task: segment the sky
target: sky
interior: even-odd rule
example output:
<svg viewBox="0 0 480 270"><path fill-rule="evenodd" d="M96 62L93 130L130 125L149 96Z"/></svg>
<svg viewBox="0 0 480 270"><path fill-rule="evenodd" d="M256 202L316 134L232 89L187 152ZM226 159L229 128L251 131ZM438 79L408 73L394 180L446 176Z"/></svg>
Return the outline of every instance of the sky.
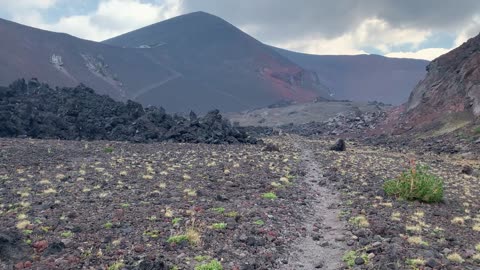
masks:
<svg viewBox="0 0 480 270"><path fill-rule="evenodd" d="M266 44L300 52L315 54L377 54L391 57L412 58L431 60L458 46L480 32L480 0L474 0L0 0L0 18L47 30L66 33L89 40L100 41L164 20L183 14L196 11L204 11L221 17Z"/></svg>

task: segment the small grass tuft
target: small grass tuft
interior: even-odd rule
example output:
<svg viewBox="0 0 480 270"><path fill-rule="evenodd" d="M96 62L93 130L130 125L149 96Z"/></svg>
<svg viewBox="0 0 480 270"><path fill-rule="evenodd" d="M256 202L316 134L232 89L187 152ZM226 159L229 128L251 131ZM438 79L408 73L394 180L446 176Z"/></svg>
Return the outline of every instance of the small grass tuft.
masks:
<svg viewBox="0 0 480 270"><path fill-rule="evenodd" d="M360 227L364 228L369 227L370 224L369 223L367 219L364 215L358 215L360 216L353 217L349 219L349 223L350 223L358 227Z"/></svg>
<svg viewBox="0 0 480 270"><path fill-rule="evenodd" d="M212 228L217 230L221 230L226 229L227 225L226 223L214 223L213 225L212 223Z"/></svg>
<svg viewBox="0 0 480 270"><path fill-rule="evenodd" d="M161 233L157 230L148 230L143 233L143 234L152 238L158 238L160 234Z"/></svg>
<svg viewBox="0 0 480 270"><path fill-rule="evenodd" d="M342 256L342 259L349 268L354 267L355 265L355 259L359 257L360 257L366 262L364 263L368 263L368 256L366 253L362 252L362 253L352 250L348 251Z"/></svg>
<svg viewBox="0 0 480 270"><path fill-rule="evenodd" d="M203 262L208 260L211 258L208 256L198 255L194 257L194 260L198 262Z"/></svg>
<svg viewBox="0 0 480 270"><path fill-rule="evenodd" d="M266 223L262 220L256 220L254 223L254 224L260 226L262 226Z"/></svg>
<svg viewBox="0 0 480 270"><path fill-rule="evenodd" d="M419 236L410 236L412 237L408 237L407 242L411 244L417 245L428 246L428 243L425 241Z"/></svg>
<svg viewBox="0 0 480 270"><path fill-rule="evenodd" d="M124 267L124 263L121 261L119 261L114 263L108 267L108 270L120 270Z"/></svg>
<svg viewBox="0 0 480 270"><path fill-rule="evenodd" d="M465 219L462 217L454 217L451 221L452 224L461 225L462 227L465 223Z"/></svg>
<svg viewBox="0 0 480 270"><path fill-rule="evenodd" d="M278 198L276 194L272 192L267 192L269 193L265 193L261 196L263 197L261 198L268 199L274 200Z"/></svg>
<svg viewBox="0 0 480 270"><path fill-rule="evenodd" d="M216 208L212 208L213 211L218 213L221 214L225 212L225 208L223 207L220 207Z"/></svg>
<svg viewBox="0 0 480 270"><path fill-rule="evenodd" d="M231 211L225 214L227 217L235 218L240 215L239 214L239 213L235 211Z"/></svg>
<svg viewBox="0 0 480 270"><path fill-rule="evenodd" d="M61 237L65 238L69 238L73 236L73 233L70 231L65 231L61 233Z"/></svg>
<svg viewBox="0 0 480 270"><path fill-rule="evenodd" d="M456 253L452 253L448 255L447 258L449 260L456 263L463 263L464 261L464 259L462 258L460 254Z"/></svg>
<svg viewBox="0 0 480 270"><path fill-rule="evenodd" d="M220 262L216 260L211 260L209 263L197 265L194 269L197 270L223 270L223 268Z"/></svg>
<svg viewBox="0 0 480 270"><path fill-rule="evenodd" d="M169 237L167 240L168 243L173 243L178 244L185 241L188 241L188 239L187 235L176 235Z"/></svg>
<svg viewBox="0 0 480 270"><path fill-rule="evenodd" d="M421 258L415 258L413 259L408 259L407 261L407 265L412 266L410 267L414 267L423 266L425 264L425 260Z"/></svg>
<svg viewBox="0 0 480 270"><path fill-rule="evenodd" d="M436 176L428 173L428 168L424 166L413 166L408 172L404 172L399 178L385 182L384 187L383 185L385 191L388 195L397 197L408 200L417 200L428 203L440 202L443 198L444 189L442 180Z"/></svg>

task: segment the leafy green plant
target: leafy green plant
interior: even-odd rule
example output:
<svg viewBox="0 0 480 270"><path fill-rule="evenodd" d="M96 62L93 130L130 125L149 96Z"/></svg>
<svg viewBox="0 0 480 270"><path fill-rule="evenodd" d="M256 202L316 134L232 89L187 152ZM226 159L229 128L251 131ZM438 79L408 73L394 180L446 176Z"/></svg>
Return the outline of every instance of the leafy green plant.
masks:
<svg viewBox="0 0 480 270"><path fill-rule="evenodd" d="M428 173L428 167L417 165L416 167L413 161L412 166L409 171L402 173L402 175L396 179L385 182L383 188L388 195L397 197L408 200L417 200L428 203L440 202L443 198L444 188L442 180L436 176Z"/></svg>
<svg viewBox="0 0 480 270"><path fill-rule="evenodd" d="M109 146L107 147L105 147L104 150L105 153L112 153L114 151L113 147Z"/></svg>
<svg viewBox="0 0 480 270"><path fill-rule="evenodd" d="M262 196L262 198L269 199L273 200L278 198L276 194L272 192L267 192L269 193L264 193Z"/></svg>
<svg viewBox="0 0 480 270"><path fill-rule="evenodd" d="M221 263L216 260L211 260L209 263L197 265L194 269L197 270L223 270Z"/></svg>
<svg viewBox="0 0 480 270"><path fill-rule="evenodd" d="M106 223L102 226L106 229L111 229L113 227L113 223L109 222Z"/></svg>
<svg viewBox="0 0 480 270"><path fill-rule="evenodd" d="M172 221L172 224L176 225L177 224L183 219L179 217L176 217L178 218L174 218Z"/></svg>

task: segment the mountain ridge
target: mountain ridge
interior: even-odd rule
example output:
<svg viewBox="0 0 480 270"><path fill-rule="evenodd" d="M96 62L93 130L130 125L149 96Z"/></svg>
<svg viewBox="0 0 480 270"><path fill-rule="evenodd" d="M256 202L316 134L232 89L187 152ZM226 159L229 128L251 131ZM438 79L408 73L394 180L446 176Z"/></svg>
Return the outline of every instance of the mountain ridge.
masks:
<svg viewBox="0 0 480 270"><path fill-rule="evenodd" d="M393 58L377 55L370 55L366 54L358 55L318 55L301 53L274 47L273 48L281 54L303 67L319 74L321 83L327 86L334 95L333 98L342 100L347 99L355 101L378 101L398 105L406 102L411 91L414 87L426 74L425 68L429 61L416 59L400 58Z"/></svg>
<svg viewBox="0 0 480 270"><path fill-rule="evenodd" d="M255 39L221 18L204 12L195 12L153 24L107 40L101 43L77 38L68 34L45 31L0 19L0 35L4 37L0 50L0 83L5 85L20 77L29 78L35 77L52 85L72 87L83 83L99 92L120 100L132 99L145 105L164 106L168 111L179 112L187 112L191 110L202 112L217 108L223 111L240 111L264 107L283 101L302 103L311 101L317 98L330 98L330 89L338 90L327 83L329 78L344 78L343 74L332 76L336 69L329 63L321 72L298 63L269 46ZM363 90L361 86L354 86L358 95L335 96L335 98L356 100ZM391 91L385 91L379 101L389 102L382 97L388 96ZM315 56L341 59L345 56Z"/></svg>

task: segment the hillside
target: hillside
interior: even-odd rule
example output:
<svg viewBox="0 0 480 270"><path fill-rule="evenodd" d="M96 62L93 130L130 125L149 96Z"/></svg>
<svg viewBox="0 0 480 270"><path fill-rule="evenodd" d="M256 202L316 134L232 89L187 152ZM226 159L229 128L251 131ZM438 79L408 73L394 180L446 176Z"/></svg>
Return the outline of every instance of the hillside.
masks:
<svg viewBox="0 0 480 270"><path fill-rule="evenodd" d="M169 100L170 106L198 106L202 104L230 111L267 105L280 100L308 101L317 96L327 96L326 88L319 83L315 74L304 69L283 57L269 47L256 40L222 19L203 12L197 12L177 17L139 29L105 41L103 43L128 48L142 48L158 61L166 63L177 72L179 77L163 84L147 89L137 96L137 100L146 103L158 99L164 99Z"/></svg>
<svg viewBox="0 0 480 270"><path fill-rule="evenodd" d="M427 67L428 73L424 79L417 85L411 94L406 107L406 114L403 118L400 130L411 130L415 131L424 130L437 130L437 133L449 132L462 127L477 120L480 112L480 34L452 51L432 61Z"/></svg>
<svg viewBox="0 0 480 270"><path fill-rule="evenodd" d="M182 16L141 29L104 43L93 42L76 38L69 35L40 30L0 19L0 35L2 39L0 46L0 85L6 85L20 77L30 78L35 77L52 85L59 86L75 86L82 83L116 99L133 99L147 105L164 106L167 111L187 112L193 110L203 112L216 108L225 111L235 111L259 107L283 100L307 101L319 96L327 96L325 89L318 81L315 74L303 69L221 19L205 13L195 13ZM129 43L122 44L127 39ZM105 43L120 45L113 46Z"/></svg>
<svg viewBox="0 0 480 270"><path fill-rule="evenodd" d="M314 55L299 53L281 49L275 48L278 52L292 61L309 70L316 72L321 83L327 86L333 94L333 98L341 100L345 99L355 101L377 101L397 105L405 102L414 86L425 76L425 68L429 61L409 59L390 58L377 55Z"/></svg>
<svg viewBox="0 0 480 270"><path fill-rule="evenodd" d="M118 48L95 42L79 39L69 35L40 30L0 19L0 35L2 39L0 46L0 85L4 86L21 77L28 78L36 77L55 86L74 86L83 83L95 89L101 94L106 94L117 99L131 98L137 90L159 80L163 80L173 76L173 72L159 63L153 62L149 56L138 50Z"/></svg>

